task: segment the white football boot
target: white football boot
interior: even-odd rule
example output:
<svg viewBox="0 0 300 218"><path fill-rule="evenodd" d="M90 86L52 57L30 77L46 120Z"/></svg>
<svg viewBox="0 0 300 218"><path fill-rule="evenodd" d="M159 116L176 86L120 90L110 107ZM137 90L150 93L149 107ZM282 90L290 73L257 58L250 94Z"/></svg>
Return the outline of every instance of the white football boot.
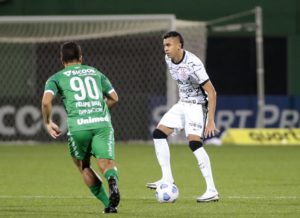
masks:
<svg viewBox="0 0 300 218"><path fill-rule="evenodd" d="M204 202L215 202L219 200L219 193L215 190L207 190L203 195L198 197L197 200L197 202L201 203Z"/></svg>
<svg viewBox="0 0 300 218"><path fill-rule="evenodd" d="M163 182L165 182L172 183L173 185L174 181L170 182L171 181L165 181L161 179L155 182L149 183L146 184L146 186L147 188L152 189L156 189L159 185L160 184Z"/></svg>

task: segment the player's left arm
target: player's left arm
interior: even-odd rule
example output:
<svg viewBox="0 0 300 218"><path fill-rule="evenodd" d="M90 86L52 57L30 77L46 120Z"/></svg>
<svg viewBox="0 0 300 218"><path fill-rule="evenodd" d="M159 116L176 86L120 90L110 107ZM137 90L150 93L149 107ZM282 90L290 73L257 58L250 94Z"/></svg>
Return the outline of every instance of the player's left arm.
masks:
<svg viewBox="0 0 300 218"><path fill-rule="evenodd" d="M52 106L52 101L54 97L54 95L50 92L45 92L42 99L42 110L43 120L48 132L52 138L53 137L55 139L59 136L61 135L61 131L57 125L51 120Z"/></svg>
<svg viewBox="0 0 300 218"><path fill-rule="evenodd" d="M204 137L207 137L214 136L217 131L218 133L218 130L216 128L214 119L215 115L216 107L216 97L217 95L214 87L210 80L209 80L202 86L208 95L208 118L206 127L204 133Z"/></svg>
<svg viewBox="0 0 300 218"><path fill-rule="evenodd" d="M118 101L119 100L117 92L116 92L114 89L110 91L106 96L106 103L108 107L108 108L112 108L112 106L114 106Z"/></svg>
<svg viewBox="0 0 300 218"><path fill-rule="evenodd" d="M103 74L100 74L101 78L101 84L103 88L103 93L106 99L106 103L108 107L108 108L112 108L118 101L119 100L117 92L116 92L108 78Z"/></svg>

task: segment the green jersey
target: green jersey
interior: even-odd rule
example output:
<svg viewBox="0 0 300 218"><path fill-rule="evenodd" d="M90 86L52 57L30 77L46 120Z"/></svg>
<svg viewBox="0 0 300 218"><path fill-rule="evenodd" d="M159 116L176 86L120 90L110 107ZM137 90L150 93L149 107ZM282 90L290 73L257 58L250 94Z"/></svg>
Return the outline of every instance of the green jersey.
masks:
<svg viewBox="0 0 300 218"><path fill-rule="evenodd" d="M56 73L47 80L45 87L45 92L50 92L54 95L60 94L62 97L63 103L68 116L68 127L70 131L93 129L104 127L111 127L111 119L109 111L104 99L104 96L109 94L114 90L110 82L106 76L93 67L79 64L71 65Z"/></svg>

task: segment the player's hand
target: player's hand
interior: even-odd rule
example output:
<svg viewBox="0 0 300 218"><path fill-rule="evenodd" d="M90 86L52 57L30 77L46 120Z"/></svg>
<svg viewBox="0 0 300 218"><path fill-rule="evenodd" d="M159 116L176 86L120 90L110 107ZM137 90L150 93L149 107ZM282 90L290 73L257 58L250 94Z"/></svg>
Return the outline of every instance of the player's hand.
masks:
<svg viewBox="0 0 300 218"><path fill-rule="evenodd" d="M46 125L48 133L49 133L51 137L55 139L61 135L61 131L57 125L55 123L51 122L50 123Z"/></svg>
<svg viewBox="0 0 300 218"><path fill-rule="evenodd" d="M204 136L205 138L214 136L218 133L221 132L215 127L215 123L213 122L208 122L206 127L205 129Z"/></svg>

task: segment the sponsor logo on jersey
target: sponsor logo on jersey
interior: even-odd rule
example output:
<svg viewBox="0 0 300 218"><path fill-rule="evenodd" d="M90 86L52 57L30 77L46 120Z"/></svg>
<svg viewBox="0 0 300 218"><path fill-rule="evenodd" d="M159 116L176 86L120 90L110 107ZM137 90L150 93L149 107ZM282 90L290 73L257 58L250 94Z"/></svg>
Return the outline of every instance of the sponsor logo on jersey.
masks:
<svg viewBox="0 0 300 218"><path fill-rule="evenodd" d="M110 121L108 117L107 116L105 117L95 117L91 118L93 117L83 118L77 119L77 124L80 125L90 124L95 123L104 122L108 122Z"/></svg>
<svg viewBox="0 0 300 218"><path fill-rule="evenodd" d="M70 70L63 73L64 75L69 76L83 75L87 75L96 74L96 71L92 69L82 69L78 70Z"/></svg>
<svg viewBox="0 0 300 218"><path fill-rule="evenodd" d="M189 87L188 88L182 87L184 88L180 88L179 91L179 92L186 93L191 93L195 90Z"/></svg>

